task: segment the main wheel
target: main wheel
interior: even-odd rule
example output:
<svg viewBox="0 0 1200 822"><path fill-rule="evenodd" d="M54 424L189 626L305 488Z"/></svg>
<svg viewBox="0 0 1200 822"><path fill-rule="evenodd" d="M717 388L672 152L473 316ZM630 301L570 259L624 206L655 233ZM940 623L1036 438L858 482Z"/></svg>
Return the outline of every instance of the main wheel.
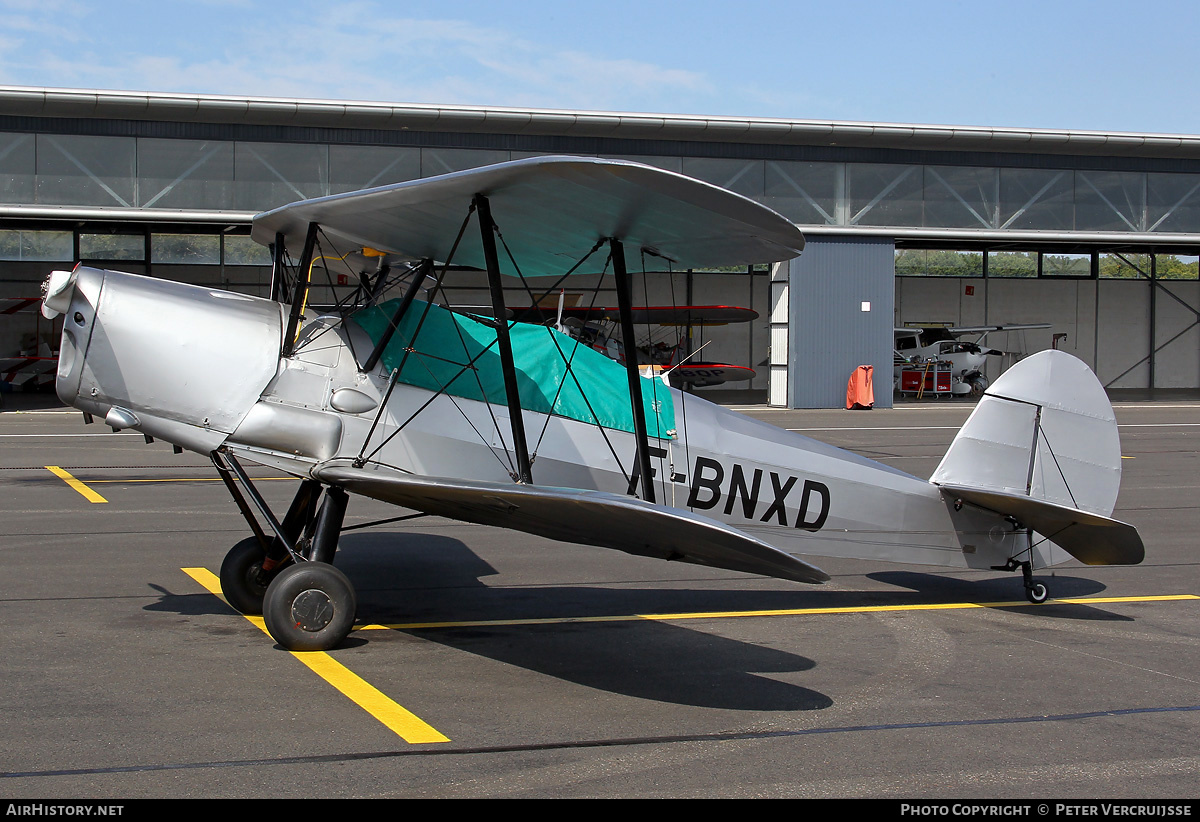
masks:
<svg viewBox="0 0 1200 822"><path fill-rule="evenodd" d="M1025 592L1027 599L1034 604L1040 604L1045 602L1048 598L1048 588L1042 583L1036 582L1031 585L1027 586Z"/></svg>
<svg viewBox="0 0 1200 822"><path fill-rule="evenodd" d="M222 591L228 603L242 614L249 615L262 615L264 596L273 573L263 573L262 568L265 553L256 537L250 537L235 544L223 560L219 574Z"/></svg>
<svg viewBox="0 0 1200 822"><path fill-rule="evenodd" d="M263 603L263 614L265 625L272 638L291 651L329 650L337 646L348 636L355 619L356 599L353 587L344 574L333 566L322 562L303 562L286 567L268 586Z"/></svg>

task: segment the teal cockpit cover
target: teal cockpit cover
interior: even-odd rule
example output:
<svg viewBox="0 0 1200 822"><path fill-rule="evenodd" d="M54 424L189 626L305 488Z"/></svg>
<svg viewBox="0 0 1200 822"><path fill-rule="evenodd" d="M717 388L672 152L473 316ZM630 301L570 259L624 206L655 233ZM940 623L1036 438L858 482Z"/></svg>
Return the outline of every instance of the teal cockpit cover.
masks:
<svg viewBox="0 0 1200 822"><path fill-rule="evenodd" d="M634 430L628 382L624 366L572 338L544 325L509 323L521 407L531 411L555 415L630 433ZM380 358L387 372L400 368L399 382L472 400L506 405L506 397L497 345L497 333L490 320L483 320L418 301L413 301ZM648 436L668 440L675 437L674 409L669 389L659 379L642 379L641 390ZM399 300L392 300L357 312L351 317L377 345L387 330Z"/></svg>

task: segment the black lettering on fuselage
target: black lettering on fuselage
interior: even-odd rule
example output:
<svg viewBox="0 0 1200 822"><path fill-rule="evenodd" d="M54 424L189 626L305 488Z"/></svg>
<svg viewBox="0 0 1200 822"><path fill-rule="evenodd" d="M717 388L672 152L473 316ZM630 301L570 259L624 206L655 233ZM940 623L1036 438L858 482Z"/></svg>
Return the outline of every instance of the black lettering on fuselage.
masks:
<svg viewBox="0 0 1200 822"><path fill-rule="evenodd" d="M805 480L799 506L799 510L795 527L811 531L818 531L824 524L829 514L830 500L829 488L824 484L813 480ZM811 496L814 492L821 497L821 504L814 519L810 521L804 518L808 510Z"/></svg>
<svg viewBox="0 0 1200 822"><path fill-rule="evenodd" d="M715 507L722 496L720 486L724 476L724 469L717 461L703 457L697 457L693 473L693 477L688 502L688 508L706 510ZM709 499L701 501L699 497L701 489L710 490L712 495ZM705 470L710 470L714 473L711 479L705 476Z"/></svg>
<svg viewBox="0 0 1200 822"><path fill-rule="evenodd" d="M771 522L788 526L787 502L800 480L797 476L783 475L758 468L748 469L735 462L728 472L729 479L726 485L726 469L719 461L705 457L697 457L693 469L688 502L688 508L703 510L715 509L724 498L723 513L731 517L740 504L740 515L746 519L755 519L759 508L759 495L762 488L764 473L769 474L772 493L771 502L757 518L762 522ZM831 496L828 486L819 481L805 479L800 487L800 495L794 527L814 532L823 527L829 515Z"/></svg>
<svg viewBox="0 0 1200 822"><path fill-rule="evenodd" d="M796 477L788 477L786 483L781 487L779 475L771 471L770 475L774 496L774 500L760 520L764 522L769 521L774 514L780 525L787 525L786 517L785 500L788 493L797 481Z"/></svg>
<svg viewBox="0 0 1200 822"><path fill-rule="evenodd" d="M740 495L742 506L742 513L745 518L753 518L758 501L758 496L763 473L761 469L754 469L752 484L747 487L742 466L735 463L732 468L729 486L729 491L724 510L725 515L731 515L735 504Z"/></svg>

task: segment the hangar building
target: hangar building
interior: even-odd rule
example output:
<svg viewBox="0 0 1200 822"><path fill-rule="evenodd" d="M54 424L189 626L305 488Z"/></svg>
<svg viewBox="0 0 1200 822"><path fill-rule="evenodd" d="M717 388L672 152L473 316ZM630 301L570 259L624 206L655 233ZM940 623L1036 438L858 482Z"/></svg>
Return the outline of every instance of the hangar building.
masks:
<svg viewBox="0 0 1200 822"><path fill-rule="evenodd" d="M708 181L767 204L804 228L807 251L791 263L736 272L676 272L640 296L647 302L667 299L664 282L690 304L743 304L760 311L759 322L715 332L705 358L756 366L753 388L767 392L770 403L795 407L837 407L844 402L847 378L860 363L891 377L894 326L909 323L949 324L1050 323L1052 328L989 339L989 344L1022 354L1057 345L1088 362L1107 388L1200 388L1200 136L566 111L10 87L0 88L0 296L33 295L48 270L82 260L97 265L266 295L270 253L248 239L253 214L295 200L392 183L539 154L572 154L637 160ZM16 325L0 330L0 354L18 346ZM877 375L877 407L892 402Z"/></svg>

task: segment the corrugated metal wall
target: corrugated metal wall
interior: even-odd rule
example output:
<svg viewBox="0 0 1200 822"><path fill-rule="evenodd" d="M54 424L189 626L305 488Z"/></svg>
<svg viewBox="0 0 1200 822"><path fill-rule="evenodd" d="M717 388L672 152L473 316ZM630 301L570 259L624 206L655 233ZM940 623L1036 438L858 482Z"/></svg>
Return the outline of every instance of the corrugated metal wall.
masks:
<svg viewBox="0 0 1200 822"><path fill-rule="evenodd" d="M894 310L894 242L884 238L857 238L809 237L804 252L790 263L789 304L790 325L788 374L789 406L797 408L844 408L848 380L858 365L874 366L875 408L891 408Z"/></svg>

